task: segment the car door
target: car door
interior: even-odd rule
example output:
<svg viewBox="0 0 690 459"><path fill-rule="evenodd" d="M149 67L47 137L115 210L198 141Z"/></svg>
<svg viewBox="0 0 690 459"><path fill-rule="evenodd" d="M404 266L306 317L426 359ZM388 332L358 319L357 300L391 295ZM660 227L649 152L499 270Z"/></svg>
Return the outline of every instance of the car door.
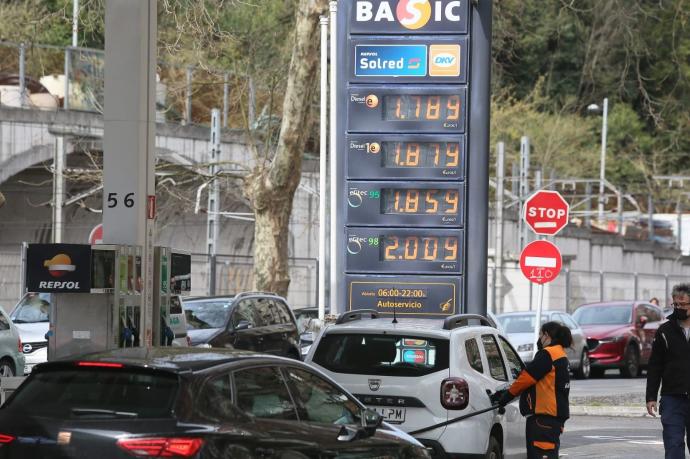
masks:
<svg viewBox="0 0 690 459"><path fill-rule="evenodd" d="M646 318L643 325L638 317L636 324L639 328L640 334L645 338L642 342L641 363L645 365L648 361L651 354L652 345L661 317L655 306L643 304L644 305L638 305L639 310L641 310L641 314Z"/></svg>
<svg viewBox="0 0 690 459"><path fill-rule="evenodd" d="M515 458L524 456L525 435L525 418L519 413L519 399L517 399L506 406L505 421L504 428L506 433L505 444L505 455L509 458L513 457ZM520 373L524 368L524 364L517 353L509 342L503 337L499 335L498 340L508 368L508 373L511 385L516 380Z"/></svg>
<svg viewBox="0 0 690 459"><path fill-rule="evenodd" d="M9 319L3 311L0 314L0 377L5 377L19 375L23 374L24 368L17 368L18 364L20 350L18 345L19 341L16 335L11 328Z"/></svg>
<svg viewBox="0 0 690 459"><path fill-rule="evenodd" d="M294 357L299 357L299 341L300 339L296 323L287 305L281 299L273 298L270 301L274 314L279 325L276 331L276 337L282 355Z"/></svg>
<svg viewBox="0 0 690 459"><path fill-rule="evenodd" d="M229 341L234 348L259 352L263 350L263 340L262 331L257 329L257 319L252 299L244 299L239 301L233 309L228 326Z"/></svg>

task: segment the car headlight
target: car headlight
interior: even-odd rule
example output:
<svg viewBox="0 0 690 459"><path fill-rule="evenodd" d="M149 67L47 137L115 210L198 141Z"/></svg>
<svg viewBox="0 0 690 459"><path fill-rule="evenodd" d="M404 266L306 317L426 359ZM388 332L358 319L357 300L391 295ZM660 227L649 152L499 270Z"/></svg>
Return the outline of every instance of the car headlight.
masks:
<svg viewBox="0 0 690 459"><path fill-rule="evenodd" d="M533 343L529 343L527 344L523 344L518 346L517 349L518 352L525 352L532 351L533 349Z"/></svg>
<svg viewBox="0 0 690 459"><path fill-rule="evenodd" d="M608 337L600 339L599 340L599 344L616 343L622 341L626 338L622 335L620 336L612 337Z"/></svg>

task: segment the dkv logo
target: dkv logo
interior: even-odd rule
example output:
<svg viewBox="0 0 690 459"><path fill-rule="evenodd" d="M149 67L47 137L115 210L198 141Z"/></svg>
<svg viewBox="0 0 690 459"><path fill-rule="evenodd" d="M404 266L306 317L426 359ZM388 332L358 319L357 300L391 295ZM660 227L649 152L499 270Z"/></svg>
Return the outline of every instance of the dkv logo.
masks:
<svg viewBox="0 0 690 459"><path fill-rule="evenodd" d="M458 11L461 6L461 1L457 0L448 2L444 5L444 1L416 0L399 0L395 9L395 16L393 12L392 0L382 0L376 7L374 2L366 0L357 0L356 5L356 22L397 22L404 27L411 30L417 30L423 28L431 20L438 22L445 20L452 22L460 22L461 17Z"/></svg>
<svg viewBox="0 0 690 459"><path fill-rule="evenodd" d="M429 76L443 76L456 77L460 75L460 45L452 44L453 45L438 44L429 46L429 59L430 63L429 68Z"/></svg>

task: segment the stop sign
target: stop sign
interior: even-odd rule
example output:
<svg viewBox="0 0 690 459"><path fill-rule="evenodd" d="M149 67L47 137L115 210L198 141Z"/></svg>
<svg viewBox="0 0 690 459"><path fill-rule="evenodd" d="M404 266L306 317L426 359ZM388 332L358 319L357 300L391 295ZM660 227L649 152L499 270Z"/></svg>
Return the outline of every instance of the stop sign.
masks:
<svg viewBox="0 0 690 459"><path fill-rule="evenodd" d="M101 224L96 225L91 231L89 236L88 239L89 244L93 245L98 244L102 244L103 242L103 225Z"/></svg>
<svg viewBox="0 0 690 459"><path fill-rule="evenodd" d="M520 257L520 267L525 277L532 282L539 284L544 284L552 281L559 275L562 265L562 259L560 251L555 245L550 242L542 240L538 240L527 245L523 250Z"/></svg>
<svg viewBox="0 0 690 459"><path fill-rule="evenodd" d="M555 235L568 224L569 205L558 192L543 190L535 193L525 202L524 218L526 222L535 233L541 235Z"/></svg>

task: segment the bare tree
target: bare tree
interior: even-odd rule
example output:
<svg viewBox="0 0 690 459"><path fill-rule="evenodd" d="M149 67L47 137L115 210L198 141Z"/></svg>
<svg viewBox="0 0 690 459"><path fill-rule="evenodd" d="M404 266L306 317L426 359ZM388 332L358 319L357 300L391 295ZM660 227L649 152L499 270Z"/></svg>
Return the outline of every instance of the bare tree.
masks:
<svg viewBox="0 0 690 459"><path fill-rule="evenodd" d="M312 96L316 87L318 63L318 34L319 16L326 11L327 0L300 0L296 13L294 40L286 90L284 98L280 131L272 162L257 164L245 179L245 191L255 213L254 246L254 287L259 290L272 291L286 296L290 281L288 266L288 227L293 204L293 198L301 177L302 156L308 134L307 122Z"/></svg>

